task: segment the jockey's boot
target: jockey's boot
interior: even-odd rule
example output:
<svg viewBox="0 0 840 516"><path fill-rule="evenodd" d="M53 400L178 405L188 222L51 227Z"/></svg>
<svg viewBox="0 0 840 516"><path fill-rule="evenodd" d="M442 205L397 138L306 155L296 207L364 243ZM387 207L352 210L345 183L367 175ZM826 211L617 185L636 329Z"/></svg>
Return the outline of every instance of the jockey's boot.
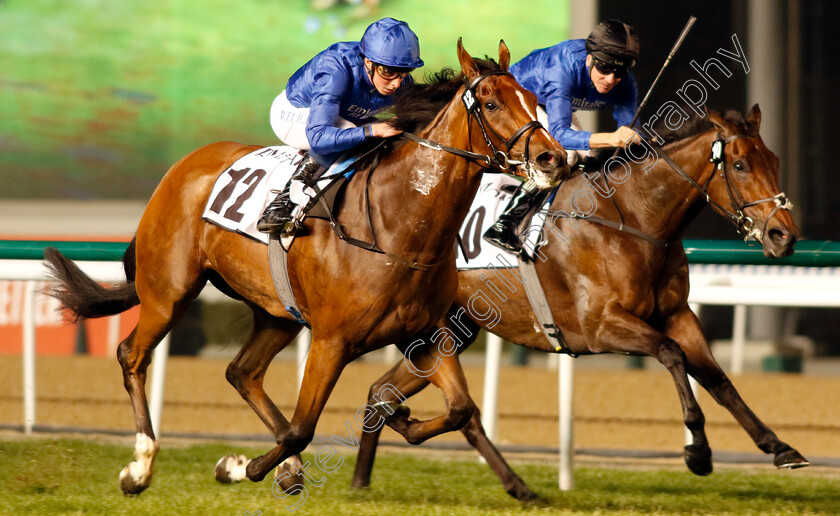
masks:
<svg viewBox="0 0 840 516"><path fill-rule="evenodd" d="M307 185L314 179L315 175L321 167L319 162L306 153L283 190L275 198L266 208L263 214L257 223L257 230L266 233L271 233L277 230L282 230L288 222L292 221L292 212L295 206L290 197L290 189L293 181L299 181Z"/></svg>
<svg viewBox="0 0 840 516"><path fill-rule="evenodd" d="M505 210L499 217L498 221L484 233L483 239L492 244L513 253L521 252L521 243L517 234L517 229L523 219L544 201L548 192L540 190L526 182L517 189Z"/></svg>

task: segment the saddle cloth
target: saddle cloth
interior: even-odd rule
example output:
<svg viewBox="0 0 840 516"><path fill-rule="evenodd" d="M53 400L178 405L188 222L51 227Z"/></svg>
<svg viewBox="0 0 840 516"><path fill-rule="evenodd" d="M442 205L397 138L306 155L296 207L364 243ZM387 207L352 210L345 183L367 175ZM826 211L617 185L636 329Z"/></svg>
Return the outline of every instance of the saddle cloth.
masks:
<svg viewBox="0 0 840 516"><path fill-rule="evenodd" d="M511 190L519 185L520 181L505 174L484 174L479 190L459 231L463 247L457 254L456 265L458 270L490 268L491 264L495 267L506 267L515 266L518 262L518 256L484 241L481 236L498 218L506 207L512 196ZM526 254L531 258L539 237L539 231L531 231L524 247ZM536 226L540 228L544 225L546 218L541 212L537 212L532 219L530 228Z"/></svg>
<svg viewBox="0 0 840 516"><path fill-rule="evenodd" d="M202 219L226 229L249 237L268 245L268 235L257 231L256 224L266 207L275 197L277 192L284 188L303 156L302 152L294 148L286 146L270 146L255 151L239 159L218 177L202 214ZM317 184L324 188L330 181L329 177L347 169L356 158L342 156L323 176L323 180ZM295 200L295 185L293 185L293 200Z"/></svg>

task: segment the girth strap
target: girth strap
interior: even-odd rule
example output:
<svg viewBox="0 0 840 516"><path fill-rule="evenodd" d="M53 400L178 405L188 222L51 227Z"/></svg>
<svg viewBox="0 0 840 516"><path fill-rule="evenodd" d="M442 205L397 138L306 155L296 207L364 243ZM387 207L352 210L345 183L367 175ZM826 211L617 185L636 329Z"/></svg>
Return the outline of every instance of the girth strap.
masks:
<svg viewBox="0 0 840 516"><path fill-rule="evenodd" d="M527 298L542 331L556 353L564 353L574 357L578 356L570 351L561 330L555 323L534 263L520 254L518 258L519 269L521 271Z"/></svg>

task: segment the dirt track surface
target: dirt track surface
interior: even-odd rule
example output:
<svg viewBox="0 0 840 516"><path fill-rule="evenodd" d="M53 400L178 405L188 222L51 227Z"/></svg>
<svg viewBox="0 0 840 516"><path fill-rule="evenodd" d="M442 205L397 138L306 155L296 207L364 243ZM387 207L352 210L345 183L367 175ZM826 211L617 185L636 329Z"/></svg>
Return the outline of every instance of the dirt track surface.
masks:
<svg viewBox="0 0 840 516"><path fill-rule="evenodd" d="M575 372L575 446L579 448L603 448L681 451L684 441L681 412L672 379L665 371L603 371L581 370ZM840 457L840 378L765 373L744 375L732 380L744 400L777 434L807 457ZM123 387L121 372L115 358L73 357L38 357L37 362L37 424L67 426L135 432L130 404ZM226 359L171 358L167 366L162 432L269 435L265 427L224 378ZM502 367L499 394L498 444L556 446L558 441L557 372L539 368ZM344 425L365 402L369 385L387 369L382 363L363 363L350 364L343 374L317 427L318 436L345 435ZM708 437L714 451L755 453L759 451L733 418L703 391L699 399L706 416ZM22 377L20 356L0 356L0 425L22 425ZM291 417L295 400L295 364L290 361L275 361L267 372L266 389L287 417ZM444 404L439 392L432 386L408 402L414 417L425 419L441 414ZM474 400L481 405L484 368L466 366L465 370ZM435 440L464 441L460 433L441 436ZM386 427L383 439L401 440L400 436Z"/></svg>

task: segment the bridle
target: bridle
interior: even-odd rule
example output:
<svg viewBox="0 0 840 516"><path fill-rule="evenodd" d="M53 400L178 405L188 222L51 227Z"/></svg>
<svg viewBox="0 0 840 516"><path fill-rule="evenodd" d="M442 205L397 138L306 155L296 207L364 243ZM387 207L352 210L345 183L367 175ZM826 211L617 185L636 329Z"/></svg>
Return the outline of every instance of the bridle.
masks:
<svg viewBox="0 0 840 516"><path fill-rule="evenodd" d="M753 201L743 202L743 197L730 180L730 176L726 173L727 165L724 152L726 144L740 138L751 137L741 133L724 139L718 132L715 140L712 144L710 162L716 164L715 168L720 171L720 175L724 180L732 211L711 199L707 189L715 175L714 170L702 187L659 146L654 144L650 145L659 157L663 159L673 170L702 194L707 204L734 224L739 235L744 235L744 241L748 242L751 238L760 243L766 232L767 226L770 220L779 210L793 210L793 204L782 191L772 197ZM643 239L660 248L667 248L669 243L634 228L624 225L620 210L618 210L622 221L620 223L593 215L587 217L573 212L572 217L610 227ZM767 202L772 202L776 205L764 222L764 227L760 230L754 226L754 220L744 213L744 209L761 204Z"/></svg>
<svg viewBox="0 0 840 516"><path fill-rule="evenodd" d="M426 147L453 154L476 161L483 161L490 167L496 168L501 172L510 172L512 167L519 167L524 165L526 174L530 177L532 163L530 159L530 141L533 134L536 130L543 128L542 124L536 120L530 121L520 128L506 141L487 121L476 95L475 90L482 81L490 76L503 75L513 77L508 71L490 71L475 78L470 82L465 84L465 89L461 97L468 114L468 136L470 143L469 151L448 146L423 138L415 134L406 132L404 136L417 143ZM482 154L473 152L471 134L473 117L476 121L486 143L490 150L490 154ZM510 155L511 150L523 135L525 135L525 145L524 160L513 160ZM505 151L498 149L488 134L488 130L496 139L504 141Z"/></svg>
<svg viewBox="0 0 840 516"><path fill-rule="evenodd" d="M782 191L772 197L751 201L744 202L743 197L735 185L731 182L725 154L725 145L740 138L748 138L752 136L744 134L738 134L723 138L718 132L715 140L712 144L710 162L715 164L715 167L724 181L729 199L731 210L712 200L708 192L708 187L717 172L713 172L702 187L681 168L663 151L659 152L657 148L657 154L661 157L684 179L703 194L707 203L716 211L725 217L734 224L739 235L743 235L746 243L752 238L760 243L766 232L768 223L779 210L793 210L793 204ZM747 216L743 210L767 202L773 202L775 206L767 218L762 229L756 228L752 217Z"/></svg>

